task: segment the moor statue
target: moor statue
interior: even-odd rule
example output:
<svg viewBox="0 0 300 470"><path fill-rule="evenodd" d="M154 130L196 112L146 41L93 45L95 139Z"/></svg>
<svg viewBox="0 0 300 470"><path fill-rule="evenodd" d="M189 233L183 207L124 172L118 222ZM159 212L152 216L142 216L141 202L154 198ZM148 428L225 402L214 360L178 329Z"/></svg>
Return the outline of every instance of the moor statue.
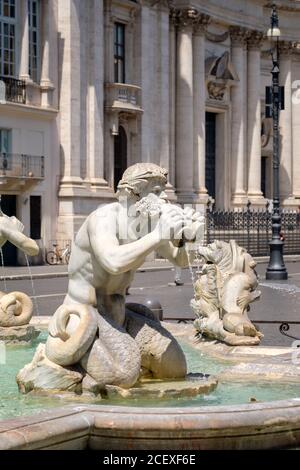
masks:
<svg viewBox="0 0 300 470"><path fill-rule="evenodd" d="M40 346L32 363L20 371L17 378L21 391L26 392L36 388L84 391L99 393L109 384L125 388L133 387L141 375L161 379L186 377L186 363L184 355L176 340L162 326L149 309L138 304L125 305L125 294L137 270L144 262L147 256L154 250L175 264L183 267L188 265L186 241L194 240L203 224L203 218L191 208L183 209L178 206L168 203L165 191L167 171L153 163L138 163L127 169L118 185L117 202L101 206L89 215L78 232L73 244L69 267L69 286L63 305L58 308L50 322L48 339L44 349ZM51 368L51 378L55 374L55 380L44 378Z"/></svg>

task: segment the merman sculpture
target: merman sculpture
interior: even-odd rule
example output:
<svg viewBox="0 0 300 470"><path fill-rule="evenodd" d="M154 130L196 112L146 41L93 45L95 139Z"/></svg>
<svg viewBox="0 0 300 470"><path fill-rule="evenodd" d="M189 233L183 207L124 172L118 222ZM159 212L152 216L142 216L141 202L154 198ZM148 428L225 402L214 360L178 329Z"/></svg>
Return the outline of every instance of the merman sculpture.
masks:
<svg viewBox="0 0 300 470"><path fill-rule="evenodd" d="M116 386L127 389L135 385L141 375L161 379L173 379L184 378L187 372L184 354L174 337L164 328L147 307L139 304L125 304L125 293L133 278L136 271L144 262L147 256L154 250L178 266L187 266L189 262L185 241L195 239L204 223L203 218L191 208L183 209L167 202L165 191L167 171L152 163L138 163L127 169L118 185L117 202L101 206L89 215L76 236L69 263L69 286L63 305L59 307L50 321L48 338L45 346L40 344L31 364L26 365L18 374L17 379L20 390L25 393L32 390L56 390L100 393L108 386Z"/></svg>
<svg viewBox="0 0 300 470"><path fill-rule="evenodd" d="M0 340L10 343L28 342L37 337L40 332L31 325L29 325L33 312L33 305L29 296L21 292L16 291L11 293L0 292ZM8 241L10 242L26 254L32 256L38 254L39 248L35 241L23 234L24 226L16 217L8 217L0 210L0 249Z"/></svg>

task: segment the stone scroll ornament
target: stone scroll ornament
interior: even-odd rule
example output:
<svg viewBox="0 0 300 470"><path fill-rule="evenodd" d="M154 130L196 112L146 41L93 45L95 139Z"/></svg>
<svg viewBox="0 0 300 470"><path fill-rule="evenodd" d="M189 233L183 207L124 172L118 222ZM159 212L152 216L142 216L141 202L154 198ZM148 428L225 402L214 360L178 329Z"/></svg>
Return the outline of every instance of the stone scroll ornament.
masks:
<svg viewBox="0 0 300 470"><path fill-rule="evenodd" d="M196 329L203 336L211 339L215 339L230 345L257 345L263 336L249 320L247 313L250 303L260 298L261 292L257 290L258 281L255 269L256 264L250 254L233 240L228 243L218 240L206 247L199 247L199 253L204 259L202 274L195 284L195 295L190 304L197 317L194 323Z"/></svg>
<svg viewBox="0 0 300 470"><path fill-rule="evenodd" d="M155 250L162 256L183 267L189 262L183 237L193 239L204 222L203 218L191 209L186 210L168 203L164 190L167 180L167 171L152 163L139 163L128 168L118 185L117 202L101 206L89 215L79 231L73 244L69 267L69 287L64 303L57 310L50 321L48 338L45 345L40 344L31 363L25 366L18 374L17 381L21 392L26 393L33 390L64 391L104 396L110 386L128 390L142 378L163 379L176 379L185 378L187 370L185 357L178 343L148 308L139 304L125 304L125 294L139 266L143 264L147 255ZM162 236L163 229L173 226L169 240ZM175 237L175 227L182 243Z"/></svg>
<svg viewBox="0 0 300 470"><path fill-rule="evenodd" d="M16 291L11 293L0 292L0 340L7 343L26 342L30 341L36 337L39 333L32 325L29 325L33 312L33 305L29 296L21 292ZM3 213L0 208L0 249L8 240L27 255L32 256L38 254L39 248L35 241L23 234L24 226L16 217L9 217Z"/></svg>

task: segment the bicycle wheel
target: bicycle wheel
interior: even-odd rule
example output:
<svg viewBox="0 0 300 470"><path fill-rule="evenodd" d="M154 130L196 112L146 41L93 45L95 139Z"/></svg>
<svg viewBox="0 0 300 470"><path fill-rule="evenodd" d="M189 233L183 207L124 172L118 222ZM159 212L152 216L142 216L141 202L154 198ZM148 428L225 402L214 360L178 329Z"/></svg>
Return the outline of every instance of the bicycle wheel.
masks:
<svg viewBox="0 0 300 470"><path fill-rule="evenodd" d="M64 257L65 264L67 264L68 266L70 257L70 252L67 252Z"/></svg>
<svg viewBox="0 0 300 470"><path fill-rule="evenodd" d="M49 265L54 265L58 264L58 260L57 255L54 251L50 251L47 253L46 260Z"/></svg>

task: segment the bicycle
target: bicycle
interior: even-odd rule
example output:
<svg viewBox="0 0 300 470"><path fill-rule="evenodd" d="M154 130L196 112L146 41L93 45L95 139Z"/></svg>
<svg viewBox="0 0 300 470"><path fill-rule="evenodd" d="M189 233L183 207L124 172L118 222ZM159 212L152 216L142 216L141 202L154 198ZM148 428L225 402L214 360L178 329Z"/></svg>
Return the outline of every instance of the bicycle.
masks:
<svg viewBox="0 0 300 470"><path fill-rule="evenodd" d="M53 243L54 250L52 250L48 251L46 257L47 263L51 265L64 264L68 264L69 262L70 255L71 251L70 246L68 243L65 248L58 248L58 244L57 243Z"/></svg>

